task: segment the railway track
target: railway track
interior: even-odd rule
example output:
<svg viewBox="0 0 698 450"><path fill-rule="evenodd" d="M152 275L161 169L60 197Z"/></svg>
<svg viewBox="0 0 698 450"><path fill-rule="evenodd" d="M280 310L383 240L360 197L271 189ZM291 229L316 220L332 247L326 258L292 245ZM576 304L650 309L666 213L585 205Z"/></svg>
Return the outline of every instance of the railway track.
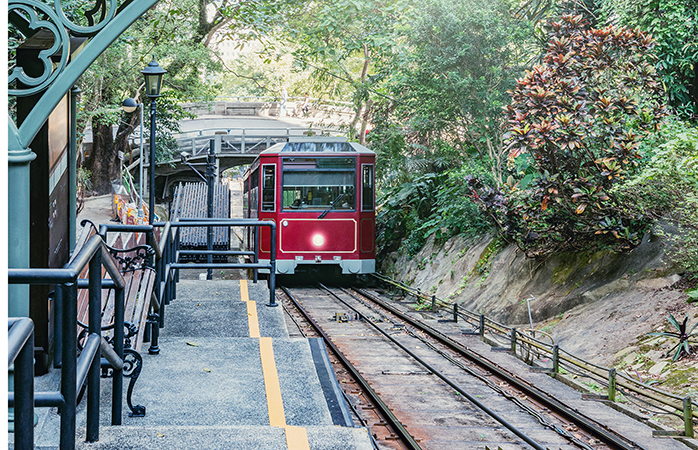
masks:
<svg viewBox="0 0 698 450"><path fill-rule="evenodd" d="M427 449L468 448L602 449L639 449L643 448L566 406L549 395L471 351L453 338L462 334L460 328L446 322L438 324L438 329L382 300L376 294L360 289L319 288L282 289L281 302L305 336L322 335L333 357L338 378L359 422L369 427L378 448L423 448Z"/></svg>

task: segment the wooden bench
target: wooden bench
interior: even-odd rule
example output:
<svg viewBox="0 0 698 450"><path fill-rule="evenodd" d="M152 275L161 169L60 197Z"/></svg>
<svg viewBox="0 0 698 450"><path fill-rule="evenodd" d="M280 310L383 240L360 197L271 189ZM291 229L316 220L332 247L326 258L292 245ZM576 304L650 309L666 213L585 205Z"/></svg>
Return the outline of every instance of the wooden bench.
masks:
<svg viewBox="0 0 698 450"><path fill-rule="evenodd" d="M130 379L127 391L127 403L130 410L129 416L140 417L145 416L145 407L141 405L133 405L131 398L134 386L141 372L143 363L140 353L145 338L146 325L149 321L157 323L157 316L149 317L148 312L150 308L156 277L156 272L153 267L154 263L154 251L146 245L138 245L128 248L119 248L134 244L133 239L123 239L120 233L111 245L107 245L109 252L119 267L125 282L124 297L124 359L123 376ZM101 311L103 338L113 346L114 332L115 289L103 289ZM78 295L78 344L79 350L87 334L89 293L83 289ZM92 223L91 230L84 230L78 245L96 233L96 229ZM111 367L103 367L103 376L111 376ZM109 277L103 268L102 278ZM80 276L85 277L87 272Z"/></svg>

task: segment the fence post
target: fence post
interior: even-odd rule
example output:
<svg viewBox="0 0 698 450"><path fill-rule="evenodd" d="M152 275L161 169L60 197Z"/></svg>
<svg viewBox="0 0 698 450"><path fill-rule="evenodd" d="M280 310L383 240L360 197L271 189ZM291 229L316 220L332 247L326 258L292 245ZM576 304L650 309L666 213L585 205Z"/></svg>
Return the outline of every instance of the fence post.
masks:
<svg viewBox="0 0 698 450"><path fill-rule="evenodd" d="M77 339L77 283L72 283L63 284L64 293L63 297L64 301L63 315L63 337L61 377L61 392L65 402L61 411L60 424L60 449L73 449L75 445L76 423L77 378L76 369L77 347L76 343Z"/></svg>
<svg viewBox="0 0 698 450"><path fill-rule="evenodd" d="M99 440L99 425L100 391L101 353L98 348L91 363L87 377L87 413L86 438L87 442L95 442ZM94 255L89 263L89 318L88 325L89 335L96 334L101 336L101 293L102 249L100 248Z"/></svg>
<svg viewBox="0 0 698 450"><path fill-rule="evenodd" d="M124 359L124 309L124 288L115 288L114 321L114 349L119 358ZM118 369L114 366L112 374L113 378L112 385L112 425L122 425L123 383L122 369Z"/></svg>
<svg viewBox="0 0 698 450"><path fill-rule="evenodd" d="M31 319L23 319L17 322L23 329L29 328L31 331L26 341L14 362L14 386L15 394L14 421L16 439L15 444L15 449L28 450L34 448L34 335L34 326Z"/></svg>
<svg viewBox="0 0 698 450"><path fill-rule="evenodd" d="M436 299L435 295L432 295L431 300L431 310L434 311L436 307Z"/></svg>
<svg viewBox="0 0 698 450"><path fill-rule="evenodd" d="M276 260L276 225L272 224L270 227L270 271L269 280L270 298L270 302L268 306L274 307L279 305L275 301L275 294L276 278L275 274Z"/></svg>
<svg viewBox="0 0 698 450"><path fill-rule="evenodd" d="M694 438L694 433L692 417L692 404L690 396L688 396L683 399L684 418L685 428L684 437Z"/></svg>
<svg viewBox="0 0 698 450"><path fill-rule="evenodd" d="M609 377L608 396L608 400L612 402L616 402L616 369L614 368L610 368L609 371Z"/></svg>
<svg viewBox="0 0 698 450"><path fill-rule="evenodd" d="M516 354L517 336L517 330L516 328L512 328L511 331L511 349L512 353Z"/></svg>
<svg viewBox="0 0 698 450"><path fill-rule="evenodd" d="M62 319L63 303L63 290L60 285L57 285L54 290L54 313L53 317L54 321L54 368L60 368L62 364L62 334L63 336L62 327L63 323Z"/></svg>
<svg viewBox="0 0 698 450"><path fill-rule="evenodd" d="M553 370L552 374L554 378L559 372L559 347L558 345L554 345L552 351L553 366Z"/></svg>
<svg viewBox="0 0 698 450"><path fill-rule="evenodd" d="M484 314L480 314L479 323L479 333L481 337L484 337L485 333L485 316Z"/></svg>
<svg viewBox="0 0 698 450"><path fill-rule="evenodd" d="M454 303L453 312L453 321L457 323L458 321L458 307L457 303Z"/></svg>

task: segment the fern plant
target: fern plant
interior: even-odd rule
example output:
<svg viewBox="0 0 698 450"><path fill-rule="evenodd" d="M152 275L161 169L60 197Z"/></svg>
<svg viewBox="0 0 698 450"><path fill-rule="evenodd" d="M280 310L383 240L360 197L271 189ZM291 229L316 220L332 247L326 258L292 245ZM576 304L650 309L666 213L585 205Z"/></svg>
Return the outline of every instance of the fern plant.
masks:
<svg viewBox="0 0 698 450"><path fill-rule="evenodd" d="M676 350L673 357L672 361L677 361L683 354L690 355L690 340L694 337L698 336L698 331L694 333L694 331L698 325L698 321L687 333L688 320L688 316L685 317L682 323L679 323L671 313L667 319L679 332L657 332L648 334L648 336L654 336L671 337L679 339L678 343L664 354L668 356L672 351Z"/></svg>

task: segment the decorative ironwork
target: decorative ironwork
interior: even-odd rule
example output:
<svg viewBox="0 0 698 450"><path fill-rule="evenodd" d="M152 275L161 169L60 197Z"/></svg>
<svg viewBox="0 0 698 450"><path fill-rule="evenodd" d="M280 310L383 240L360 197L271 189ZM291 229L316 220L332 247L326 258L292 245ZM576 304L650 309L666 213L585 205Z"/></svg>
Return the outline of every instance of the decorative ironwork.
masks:
<svg viewBox="0 0 698 450"><path fill-rule="evenodd" d="M125 321L124 324L125 329L124 344L124 349L128 349L132 348L131 337L138 335L139 328L134 324Z"/></svg>
<svg viewBox="0 0 698 450"><path fill-rule="evenodd" d="M132 400L132 394L135 383L140 375L143 363L141 355L133 349L124 349L124 365L122 373L124 377L130 378L129 385L127 389L127 404L130 410L129 417L144 417L146 413L146 408L142 405L133 405Z"/></svg>
<svg viewBox="0 0 698 450"><path fill-rule="evenodd" d="M47 30L53 37L53 45L49 48L39 52L38 57L44 68L39 76L30 76L20 67L15 64L8 78L8 95L21 97L33 95L46 89L60 74L67 66L70 54L70 33L77 36L94 36L114 18L117 10L117 0L109 0L109 6L107 10L106 0L97 0L94 7L83 13L90 26L82 26L75 23L65 14L61 0L55 0L53 7L37 0L9 0L8 5L8 16L16 31L28 38L40 30ZM94 16L101 10L99 21L95 23ZM57 65L51 58L59 54Z"/></svg>
<svg viewBox="0 0 698 450"><path fill-rule="evenodd" d="M95 233L99 234L99 230L98 228L91 220L87 219L83 219L80 223L80 226L83 227L88 224L95 230Z"/></svg>
<svg viewBox="0 0 698 450"><path fill-rule="evenodd" d="M110 253L121 265L121 272L123 273L145 268L154 268L155 253L151 246L147 245L143 245L127 249L117 249L106 245ZM119 254L127 254L123 256Z"/></svg>

